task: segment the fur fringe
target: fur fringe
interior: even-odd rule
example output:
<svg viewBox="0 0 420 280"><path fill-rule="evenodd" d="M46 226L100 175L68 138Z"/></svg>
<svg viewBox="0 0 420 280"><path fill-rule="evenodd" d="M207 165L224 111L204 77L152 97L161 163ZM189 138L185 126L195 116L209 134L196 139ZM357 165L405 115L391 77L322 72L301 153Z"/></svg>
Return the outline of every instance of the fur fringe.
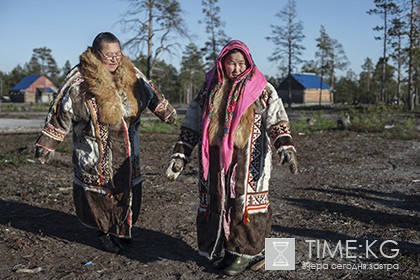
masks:
<svg viewBox="0 0 420 280"><path fill-rule="evenodd" d="M219 145L222 137L223 137L223 129L225 118L226 105L227 101L227 97L231 88L231 84L224 82L220 90L216 93L213 105L215 109L211 118L209 128L209 139L210 145ZM234 144L236 148L242 149L246 147L249 138L252 133L253 124L254 120L254 105L252 104L247 109L241 118L240 122L235 132L234 139Z"/></svg>
<svg viewBox="0 0 420 280"><path fill-rule="evenodd" d="M98 105L98 112L99 118L102 123L113 125L118 124L124 116L137 116L139 111L138 100L140 93L135 91L137 79L134 66L127 56L122 56L120 64L115 73L111 73L106 69L102 63L94 54L90 47L80 56L80 71L86 84L88 90L95 98ZM123 103L128 103L126 109Z"/></svg>

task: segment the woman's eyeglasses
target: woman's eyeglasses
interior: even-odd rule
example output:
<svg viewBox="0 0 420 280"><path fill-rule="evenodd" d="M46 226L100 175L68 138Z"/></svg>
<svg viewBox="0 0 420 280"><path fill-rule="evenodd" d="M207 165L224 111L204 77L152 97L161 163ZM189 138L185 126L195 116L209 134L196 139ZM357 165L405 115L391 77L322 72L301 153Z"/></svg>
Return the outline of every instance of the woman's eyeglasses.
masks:
<svg viewBox="0 0 420 280"><path fill-rule="evenodd" d="M110 54L105 54L101 52L100 52L102 56L105 59L103 60L111 61L115 58L116 60L120 60L122 57L122 53Z"/></svg>

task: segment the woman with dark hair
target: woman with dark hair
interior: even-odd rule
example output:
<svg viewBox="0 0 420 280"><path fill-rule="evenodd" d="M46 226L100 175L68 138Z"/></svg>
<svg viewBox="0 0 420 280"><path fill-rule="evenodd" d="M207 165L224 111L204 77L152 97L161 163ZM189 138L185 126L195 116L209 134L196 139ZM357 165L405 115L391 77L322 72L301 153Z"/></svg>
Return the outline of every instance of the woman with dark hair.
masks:
<svg viewBox="0 0 420 280"><path fill-rule="evenodd" d="M188 161L194 147L199 145L199 173L198 188L200 200L197 216L197 232L199 253L212 260L224 251L224 257L213 263L213 267L221 270L228 275L236 275L242 273L248 266L252 258L262 253L266 238L270 233L272 212L269 201L269 183L271 168L272 144L279 155L281 163L289 163L291 172L295 174L298 170L296 154L290 131L288 118L282 102L273 86L269 83L255 65L248 48L243 42L234 39L225 46L218 57L216 66L206 74L206 81L203 89L190 104L181 128L179 140L176 144L166 174L171 181L176 179Z"/></svg>
<svg viewBox="0 0 420 280"><path fill-rule="evenodd" d="M174 123L176 119L176 111L168 102L122 52L120 42L112 33L105 32L97 35L92 44L80 57L80 63L69 72L49 110L44 128L36 143L35 156L43 163L49 162L56 148L65 138L68 133L73 129L73 162L74 172L73 195L77 215L82 223L97 230L99 240L104 250L116 253L123 249L120 241L130 241L132 237L131 230L139 215L142 185L142 178L140 172L139 143L140 112L148 108L165 123Z"/></svg>

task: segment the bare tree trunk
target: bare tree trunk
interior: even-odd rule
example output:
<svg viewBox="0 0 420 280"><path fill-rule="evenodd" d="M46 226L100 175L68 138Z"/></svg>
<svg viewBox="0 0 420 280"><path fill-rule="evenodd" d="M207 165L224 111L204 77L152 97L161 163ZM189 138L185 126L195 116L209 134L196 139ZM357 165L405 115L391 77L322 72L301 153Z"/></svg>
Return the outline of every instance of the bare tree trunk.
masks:
<svg viewBox="0 0 420 280"><path fill-rule="evenodd" d="M291 82L292 77L290 72L289 71L288 78L288 108L290 109L292 106L292 85L291 87L292 81Z"/></svg>
<svg viewBox="0 0 420 280"><path fill-rule="evenodd" d="M415 0L411 0L410 22L410 41L409 54L408 85L408 92L407 103L409 107L410 110L413 111L415 107L415 92L413 80L413 67L414 55L415 41L415 37L414 39L415 33L415 18L414 14Z"/></svg>
<svg viewBox="0 0 420 280"><path fill-rule="evenodd" d="M386 60L387 47L386 49L387 43L387 8L385 8L384 11L384 27L383 54L383 62L382 75L381 90L381 94L380 101L385 101L385 86L386 70L386 66L387 58Z"/></svg>
<svg viewBox="0 0 420 280"><path fill-rule="evenodd" d="M330 89L330 99L331 103L334 103L334 98L333 100L334 96L333 97L334 89L334 85L335 81L334 72L335 71L334 64L334 58L332 61L331 73L330 82L331 91Z"/></svg>
<svg viewBox="0 0 420 280"><path fill-rule="evenodd" d="M148 47L147 60L147 64L146 77L149 79L151 79L152 71L152 58L153 44L152 40L153 36L153 10L154 0L149 0L149 14L148 37L148 41L147 43Z"/></svg>
<svg viewBox="0 0 420 280"><path fill-rule="evenodd" d="M186 104L189 104L192 98L193 85L192 78L192 73L190 73L189 85L188 87Z"/></svg>
<svg viewBox="0 0 420 280"><path fill-rule="evenodd" d="M291 77L292 69L292 58L291 41L289 36L289 40L288 49L289 47L288 56L288 108L290 109L292 106L292 75Z"/></svg>
<svg viewBox="0 0 420 280"><path fill-rule="evenodd" d="M324 71L324 55L322 52L321 63L321 70L320 85L320 89L319 102L319 106L323 105L322 104L322 90Z"/></svg>
<svg viewBox="0 0 420 280"><path fill-rule="evenodd" d="M401 82L402 78L401 69L402 65L401 56L401 36L399 36L398 39L398 65L397 72L398 70L397 77L397 105L401 104L400 103L401 93Z"/></svg>
<svg viewBox="0 0 420 280"><path fill-rule="evenodd" d="M212 31L212 55L214 63L214 66L216 66L217 62L217 54L216 43L217 45L215 33L215 29L213 26Z"/></svg>
<svg viewBox="0 0 420 280"><path fill-rule="evenodd" d="M321 74L320 83L320 89L319 102L319 106L323 105L322 104L322 96L323 88L322 90L323 78L323 74Z"/></svg>

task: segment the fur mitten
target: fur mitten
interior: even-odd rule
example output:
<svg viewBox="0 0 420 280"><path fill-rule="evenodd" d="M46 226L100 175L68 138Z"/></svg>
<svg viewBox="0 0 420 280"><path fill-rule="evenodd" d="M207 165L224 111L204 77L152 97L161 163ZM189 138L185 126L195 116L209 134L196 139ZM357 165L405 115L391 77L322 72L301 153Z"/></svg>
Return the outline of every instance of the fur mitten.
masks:
<svg viewBox="0 0 420 280"><path fill-rule="evenodd" d="M53 157L54 153L54 151L51 151L40 146L36 146L35 149L35 158L42 164L46 164L50 163Z"/></svg>
<svg viewBox="0 0 420 280"><path fill-rule="evenodd" d="M166 176L168 180L172 181L176 180L176 179L184 168L185 166L185 160L180 158L172 158L169 163L168 167L166 171Z"/></svg>
<svg viewBox="0 0 420 280"><path fill-rule="evenodd" d="M278 152L280 156L280 161L282 165L286 163L290 164L289 165L289 168L292 174L296 174L298 171L298 167L296 151L294 147L292 146L290 147L281 147L278 151Z"/></svg>

